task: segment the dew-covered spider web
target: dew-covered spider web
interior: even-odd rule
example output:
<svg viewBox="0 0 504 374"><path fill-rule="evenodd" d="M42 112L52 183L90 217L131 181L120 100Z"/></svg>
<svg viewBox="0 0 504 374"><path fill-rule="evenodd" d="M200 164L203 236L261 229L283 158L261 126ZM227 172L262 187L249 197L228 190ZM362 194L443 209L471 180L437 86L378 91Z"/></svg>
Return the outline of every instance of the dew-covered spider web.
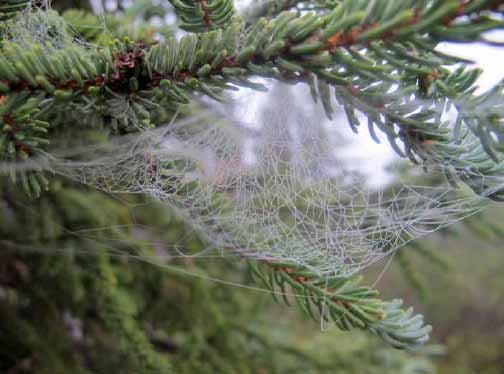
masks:
<svg viewBox="0 0 504 374"><path fill-rule="evenodd" d="M419 166L399 163L387 179L377 173L383 167L369 153L368 143L353 143L345 117L340 115L330 122L323 117L321 105L313 103L304 85L283 86L269 82L270 91L266 94L247 92L225 104L218 104L201 99L190 115L176 114L171 122L157 128L129 135L113 137L105 144L51 150L52 156L37 165L99 189L115 193L138 193L151 195L168 206L188 225L199 233L217 253L299 264L327 276L348 276L379 260L411 241L425 236L454 223L482 209L484 197L475 195L464 183L450 184L443 175L451 161L431 162L425 171ZM502 179L478 176L482 189L502 189ZM467 129L462 129L461 142L469 148L479 140ZM118 107L127 113L128 101L126 96ZM377 171L362 173L366 165ZM466 176L476 172L471 168L467 168ZM387 153L388 143L379 146Z"/></svg>
<svg viewBox="0 0 504 374"><path fill-rule="evenodd" d="M319 110L307 110L304 105L307 93L297 87L289 88L274 89L261 100L255 101L246 95L232 105L211 106L187 118L180 118L165 126L139 134L118 137L105 146L60 152L52 168L79 181L110 192L146 193L160 200L176 212L178 216L205 238L216 251L259 259L297 263L325 275L350 275L386 256L410 241L425 236L478 211L482 200L462 185L452 187L442 175L442 165L433 165L426 171L409 167L405 177L391 177L379 183L380 175L359 173L355 162L380 166L373 160L366 159L366 146L358 143L348 149L351 139L343 129L348 128L344 116L332 121L324 120ZM352 157L340 157L346 152L355 153ZM89 161L68 161L69 158ZM256 110L260 115L252 115Z"/></svg>

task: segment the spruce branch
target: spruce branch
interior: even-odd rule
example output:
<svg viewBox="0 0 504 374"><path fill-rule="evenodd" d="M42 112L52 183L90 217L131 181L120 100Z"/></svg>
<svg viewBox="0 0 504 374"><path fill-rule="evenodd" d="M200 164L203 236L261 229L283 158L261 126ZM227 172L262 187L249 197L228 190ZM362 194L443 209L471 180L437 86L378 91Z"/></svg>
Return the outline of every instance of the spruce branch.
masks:
<svg viewBox="0 0 504 374"><path fill-rule="evenodd" d="M49 123L36 118L39 111L38 107L43 100L39 97L33 97L29 98L29 92L25 92L7 96L0 96L0 122L2 125L0 136L0 161L8 163L17 162L22 162L32 157L36 157L43 153L42 148L50 142L46 139ZM26 172L12 168L10 173L11 179L14 183L19 178L25 191L31 196L38 197L42 189L47 189L48 182L42 173Z"/></svg>
<svg viewBox="0 0 504 374"><path fill-rule="evenodd" d="M451 73L444 65L459 61L435 51L437 43L444 40L470 41L479 40L483 32L503 27L503 23L490 15L502 9L501 1L423 1L385 2L349 1L337 2L336 6L312 13L283 12L271 20L262 18L246 29L240 20L233 19L232 1L172 1L187 29L201 33L185 35L179 42L172 38L154 45L126 39L99 47L85 49L74 45L56 46L50 43L43 45L28 43L22 47L15 43L3 41L0 57L0 122L2 133L1 160L17 162L48 150L46 129L52 130L65 121L54 117L53 112L75 111L83 116L79 126L108 127L121 134L151 128L158 122L152 119L161 108L174 108L191 102L191 94L200 93L221 101L223 92L241 86L264 89L249 79L253 76L270 77L281 81L309 83L315 100L321 101L328 117L332 115L332 96L343 105L352 129L357 132L360 126L357 113L366 113L370 135L378 140L376 129L386 134L391 145L400 154L415 162L447 164L455 175L480 194L499 200L504 199L504 187L490 185L485 177L504 174L500 151L504 143L500 126L504 113L502 84L485 94L476 97L474 83L480 72L461 68ZM431 326L424 326L422 316L413 316L411 310L403 310L399 301L385 302L377 298L377 293L352 279L321 279L316 273L292 264L266 263L266 271L253 270L272 289L291 287L305 310L312 315L314 310L325 320L331 320L342 329L360 328L375 333L395 347L413 350L428 339ZM145 336L141 335L129 315L117 318L117 311L126 309L113 287L114 276L104 258L100 264L101 298L111 305L110 326L115 324L127 340L148 348ZM457 107L459 124L465 123L479 141L459 146L460 137L454 136L442 119L443 112L450 104ZM25 189L36 195L45 184L43 176L37 174L21 175ZM146 366L158 366L156 355L148 349L144 355ZM397 145L398 139L405 144L405 152Z"/></svg>
<svg viewBox="0 0 504 374"><path fill-rule="evenodd" d="M375 138L375 127L386 134L391 145L400 155L414 161L446 163L457 177L479 193L500 201L504 191L484 183L481 176L501 175L504 167L496 150L501 148L500 119L504 116L502 103L503 87L499 84L491 92L477 97L473 95L478 71L461 69L451 72L443 66L457 61L434 50L437 43L452 38L451 27L459 28L460 19L464 19L465 40L478 40L482 31L503 27L503 22L480 14L502 9L501 2L479 0L467 2L386 2L376 1L374 7L365 6L364 2L341 2L331 12L299 14L286 11L272 20L261 19L247 30L239 20L232 22L226 29L185 36L179 43L172 39L152 45L126 41L113 43L106 47L86 50L72 46L57 50L51 45L31 45L24 49L13 43L4 42L0 65L0 90L6 95L27 90L36 95L45 94L52 106L73 104L79 110L112 119L113 127L127 132L154 126L150 116L161 107L173 107L190 102L189 92L198 92L220 101L223 91L241 86L263 89L248 78L255 75L293 82L305 81L311 85L314 97L321 100L329 118L332 114L331 91L334 86L336 99L344 106L351 128L357 132L360 124L355 111L366 114L371 135ZM458 145L451 131L441 119L443 111L452 104L458 107L460 123L466 123L481 142L469 149ZM404 153L397 144L399 138L405 145ZM477 109L483 105L491 110L481 112Z"/></svg>
<svg viewBox="0 0 504 374"><path fill-rule="evenodd" d="M283 263L265 262L259 266L250 261L249 266L254 276L260 280L275 294L280 292L285 302L289 305L289 295L286 288L291 289L297 302L303 311L316 320L321 318L327 322L333 321L341 330L361 329L372 332L394 347L402 349L413 350L426 342L432 329L430 325L424 325L423 316L419 315L413 315L413 309L401 310L402 300L394 300L389 302L380 300L378 291L359 285L361 279L355 278L334 278L324 279L309 270L290 263Z"/></svg>
<svg viewBox="0 0 504 374"><path fill-rule="evenodd" d="M27 8L31 4L31 0L0 0L0 32L1 30L1 22L5 21L14 17L20 12Z"/></svg>
<svg viewBox="0 0 504 374"><path fill-rule="evenodd" d="M232 19L235 15L234 2L233 0L170 0L178 15L182 21L180 27L185 30L191 32L204 32L215 29L224 27L230 24Z"/></svg>
<svg viewBox="0 0 504 374"><path fill-rule="evenodd" d="M138 325L135 319L134 305L125 296L117 286L116 276L108 257L105 253L99 253L96 258L98 271L98 275L95 281L97 283L96 287L98 303L104 312L102 317L109 328L119 334L119 344L126 357L130 360L134 362L138 370L143 373L150 373L167 374L173 371L166 357L157 352L144 332Z"/></svg>

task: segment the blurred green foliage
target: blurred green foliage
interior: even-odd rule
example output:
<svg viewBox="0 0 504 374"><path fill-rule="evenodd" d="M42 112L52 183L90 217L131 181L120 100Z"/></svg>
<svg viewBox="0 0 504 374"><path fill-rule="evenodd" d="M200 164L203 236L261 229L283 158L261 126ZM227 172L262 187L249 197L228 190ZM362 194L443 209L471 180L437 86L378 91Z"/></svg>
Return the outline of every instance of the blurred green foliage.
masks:
<svg viewBox="0 0 504 374"><path fill-rule="evenodd" d="M385 295L399 295L424 314L437 327L434 331L434 341L445 345L444 354L437 359L438 372L445 374L499 374L504 372L504 294L502 286L504 282L504 255L502 248L503 229L502 224L504 217L499 207L493 207L427 239L415 242L413 247L407 247L398 253L381 279L378 285ZM383 264L379 264L373 269L369 269L367 276L373 281L383 269ZM421 284L420 293L415 282L407 281L412 274ZM400 258L405 257L410 264L406 273Z"/></svg>
<svg viewBox="0 0 504 374"><path fill-rule="evenodd" d="M39 200L25 201L9 183L0 183L0 233L2 248L0 255L0 337L0 373L146 373L150 372L203 373L433 373L434 369L426 358L388 348L368 335L342 333L335 330L321 334L312 323L305 324L298 313L285 312L285 307L274 305L270 294L222 284L211 279L252 287L250 278L242 263L222 258L177 257L177 248L200 253L206 245L164 206L139 196L114 196L57 180Z"/></svg>

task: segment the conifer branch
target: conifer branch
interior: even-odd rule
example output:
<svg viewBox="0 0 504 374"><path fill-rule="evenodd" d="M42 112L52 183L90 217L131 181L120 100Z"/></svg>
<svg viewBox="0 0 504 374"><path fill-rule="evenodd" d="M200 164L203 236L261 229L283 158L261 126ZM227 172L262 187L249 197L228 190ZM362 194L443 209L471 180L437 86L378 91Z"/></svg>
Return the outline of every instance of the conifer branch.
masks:
<svg viewBox="0 0 504 374"><path fill-rule="evenodd" d="M296 264L267 262L262 266L258 266L254 263L248 263L254 276L260 280L275 294L280 292L285 302L289 305L289 295L286 288L291 289L297 302L306 314L316 320L322 319L327 322L333 322L342 330L360 329L372 332L394 347L402 349L412 350L420 346L428 340L432 327L424 324L422 315L413 315L412 309L405 310L401 309L402 301L396 300L389 302L380 300L378 291L359 285L361 279L355 278L332 278L324 279L307 269L301 268Z"/></svg>
<svg viewBox="0 0 504 374"><path fill-rule="evenodd" d="M502 1L375 1L371 7L367 1L336 1L334 7L322 7L311 13L283 12L271 20L262 17L248 28L234 16L233 2L229 0L204 1L172 0L173 4L183 22L182 28L199 33L186 35L178 42L173 38L154 44L147 44L125 38L102 47L82 48L75 45L27 44L22 47L15 42L2 42L0 58L0 157L2 161L15 162L46 153L53 129L67 121L51 114L73 110L82 115L80 126L108 127L121 134L153 127L158 122L153 119L161 108L174 109L191 101L191 94L199 93L221 101L223 91L245 86L260 90L265 88L249 79L255 75L290 82L305 82L310 85L314 100L320 100L329 118L333 114L332 101L333 95L343 105L351 128L357 133L360 125L356 112L366 113L370 135L378 141L376 128L385 134L396 152L414 162L447 164L456 176L478 193L497 200L504 200L504 186L491 186L485 177L504 174L501 152L504 141L500 127L504 112L504 87L502 83L483 96L474 95L478 70L447 70L444 65L459 61L434 50L438 42L451 40L467 42L479 40L483 32L504 27L504 23L492 16L492 12L502 11ZM273 290L291 287L304 309L315 317L314 310L325 320L331 320L344 330L358 328L375 333L395 347L413 350L428 339L431 326L424 326L422 316L412 316L412 310L403 310L399 301L385 302L377 298L376 291L358 285L356 280L337 278L325 280L315 273L293 264L266 263L267 270L252 269ZM124 339L147 349L141 352L146 368L159 367L158 357L148 349L146 337L139 332L129 315L116 319L117 311L126 309L113 287L114 277L107 262L99 263L102 302L110 303L110 324L123 333ZM462 146L440 118L449 105L457 106L459 124L464 123L480 141L469 146ZM20 173L24 189L35 196L48 184L41 173ZM1 2L2 18L20 8L20 1ZM403 140L405 152L397 144L397 140ZM284 7L294 6L296 2L283 2Z"/></svg>
<svg viewBox="0 0 504 374"><path fill-rule="evenodd" d="M168 374L173 371L166 357L156 351L143 330L137 324L134 317L134 305L128 301L117 287L116 277L109 261L108 256L102 253L97 255L98 275L96 279L97 287L95 288L97 292L98 304L104 312L103 316L105 323L110 329L119 334L119 344L127 359L133 361L137 370L142 373L163 374Z"/></svg>
<svg viewBox="0 0 504 374"><path fill-rule="evenodd" d="M26 91L18 95L0 96L0 121L3 125L0 134L0 162L14 162L25 161L30 158L39 156L45 152L41 149L50 142L46 137L48 131L49 123L36 118L40 110L38 108L42 101L41 97L33 97L29 98L29 92ZM48 181L42 173L17 171L13 168L10 174L12 182L20 179L24 190L31 196L38 196L43 189L47 189Z"/></svg>
<svg viewBox="0 0 504 374"><path fill-rule="evenodd" d="M234 21L226 29L199 34L188 34L178 43L173 39L152 46L128 41L114 43L105 48L85 50L73 46L58 50L51 46L32 45L22 49L14 43L4 43L0 64L0 91L10 96L28 91L35 95L45 94L44 109L73 102L80 109L95 114L98 105L103 118L111 117L119 131L133 131L152 126L151 114L161 107L173 107L190 102L189 92L199 92L220 101L223 90L244 86L260 89L264 88L248 79L255 75L294 82L305 81L311 85L315 99L320 99L329 118L332 114L331 87L335 87L335 97L344 106L352 130L358 131L357 109L368 116L370 134L375 137L375 127L386 134L392 147L403 157L408 157L414 162L448 162L456 176L465 182L478 193L484 194L489 186L482 182L482 175L500 175L504 167L496 150L502 146L498 120L504 116L502 102L503 86L499 85L490 93L477 97L472 94L479 71L459 69L453 73L442 66L457 60L442 55L434 49L438 42L453 38L452 28L459 29L460 17L469 16L464 25L464 40L477 40L484 31L503 27L503 22L479 14L484 11L501 9L501 2L479 0L461 3L457 1L420 3L413 9L410 3L392 2L396 5L376 9L343 2L329 13L299 15L287 11L270 21L262 19L245 31L242 22ZM468 153L466 148L460 146L441 120L441 114L448 105L457 105L459 112L459 122L466 122L482 143ZM502 200L504 192L501 187L487 196L497 200ZM405 153L396 145L399 138L405 145ZM483 104L492 109L482 112L476 109ZM415 99L404 103L404 98L412 95Z"/></svg>
<svg viewBox="0 0 504 374"><path fill-rule="evenodd" d="M18 12L20 12L27 8L31 4L31 0L0 0L0 31L1 29L1 22L5 21L12 18L16 16Z"/></svg>
<svg viewBox="0 0 504 374"><path fill-rule="evenodd" d="M234 4L234 0L170 0L177 13L182 21L180 27L185 30L191 32L203 32L227 26L231 21L235 13Z"/></svg>

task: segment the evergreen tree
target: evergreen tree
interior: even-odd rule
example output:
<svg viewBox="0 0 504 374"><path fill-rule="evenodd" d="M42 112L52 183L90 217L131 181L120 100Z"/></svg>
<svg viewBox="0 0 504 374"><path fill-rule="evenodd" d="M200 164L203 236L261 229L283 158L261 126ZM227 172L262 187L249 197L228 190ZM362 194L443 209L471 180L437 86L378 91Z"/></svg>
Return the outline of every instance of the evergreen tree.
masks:
<svg viewBox="0 0 504 374"><path fill-rule="evenodd" d="M185 36L176 39L173 27L148 23L150 16L165 15L166 9L146 2L116 14L92 15L87 4L78 10L55 11L27 0L0 0L0 161L0 229L2 246L0 268L0 370L10 373L37 372L245 373L344 372L432 372L425 360L399 351L377 349L377 342L367 339L352 352L336 349L322 358L293 344L293 334L282 341L260 326L262 316L273 309L260 297L254 298L211 281L215 277L225 282L265 286L289 303L294 300L309 317L334 324L342 330L366 330L396 349L417 350L428 340L431 327L398 300L383 301L375 289L360 285L360 278L337 274L330 278L305 263L251 257L235 248L222 249L243 257L243 263L226 259L215 261L181 257L159 262L159 255L168 255L166 244L196 254L207 245L206 233L191 229L176 209L170 210L149 198L96 191L65 176L66 164L57 164L64 150L87 146L69 160L93 166L93 150L108 146L114 136L137 138L177 119L190 118L211 100L224 101L226 91L246 87L259 91L265 88L255 77L309 85L315 101L320 100L329 119L334 115L333 96L339 101L353 130L360 128L357 112L366 115L370 134L383 133L397 153L413 162L443 170L451 183L461 183L482 199L504 200L501 123L504 117L503 82L481 96L474 93L480 70L467 68L467 62L436 50L439 42L487 42L485 32L502 28L503 2L492 0L428 0L386 1L313 0L309 1L273 0L259 2L238 13L232 0L170 0ZM154 169L167 193L192 190L192 183L176 179L177 159L151 166L136 178L147 183ZM226 209L225 190L206 209ZM449 126L443 115L451 105L456 108L455 126ZM99 176L92 183L97 186L119 183ZM388 360L378 360L380 354L391 356ZM139 28L136 22L140 17L146 21ZM159 237L166 246L155 245Z"/></svg>

